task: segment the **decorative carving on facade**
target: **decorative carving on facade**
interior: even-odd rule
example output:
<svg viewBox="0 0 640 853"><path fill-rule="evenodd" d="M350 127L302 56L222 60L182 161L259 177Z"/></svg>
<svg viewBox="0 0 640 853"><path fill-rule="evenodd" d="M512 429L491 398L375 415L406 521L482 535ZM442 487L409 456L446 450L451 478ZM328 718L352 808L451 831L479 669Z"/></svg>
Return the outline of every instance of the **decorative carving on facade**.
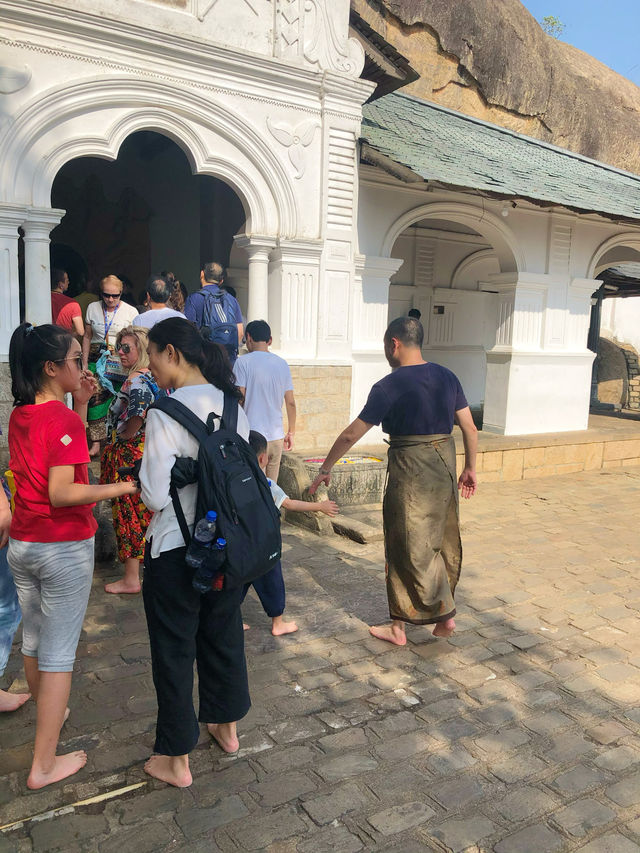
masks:
<svg viewBox="0 0 640 853"><path fill-rule="evenodd" d="M197 9L197 16L200 21L202 21L216 4L217 4L218 0L200 0ZM243 0L255 15L258 15L258 11L253 0Z"/></svg>
<svg viewBox="0 0 640 853"><path fill-rule="evenodd" d="M329 227L351 229L353 224L353 201L355 194L356 175L355 170L355 138L353 132L332 128L329 133L329 151L327 205L327 223Z"/></svg>
<svg viewBox="0 0 640 853"><path fill-rule="evenodd" d="M288 149L288 156L296 171L295 178L300 179L304 174L306 166L304 149L311 145L316 129L320 126L316 120L305 120L294 127L283 123L273 124L268 116L266 121L269 131L277 141Z"/></svg>
<svg viewBox="0 0 640 853"><path fill-rule="evenodd" d="M302 34L303 20L301 9L304 0L276 0L276 56L286 58L298 58L302 56L303 42Z"/></svg>
<svg viewBox="0 0 640 853"><path fill-rule="evenodd" d="M31 70L28 65L24 65L18 68L5 65L0 65L0 93L5 94L10 94L19 91L28 85L32 75Z"/></svg>
<svg viewBox="0 0 640 853"><path fill-rule="evenodd" d="M348 31L344 9L330 0L305 0L304 13L304 58L313 65L323 69L341 72L357 78L365 65L364 49L358 41L348 37ZM341 34L340 17L344 18L343 25L344 33Z"/></svg>

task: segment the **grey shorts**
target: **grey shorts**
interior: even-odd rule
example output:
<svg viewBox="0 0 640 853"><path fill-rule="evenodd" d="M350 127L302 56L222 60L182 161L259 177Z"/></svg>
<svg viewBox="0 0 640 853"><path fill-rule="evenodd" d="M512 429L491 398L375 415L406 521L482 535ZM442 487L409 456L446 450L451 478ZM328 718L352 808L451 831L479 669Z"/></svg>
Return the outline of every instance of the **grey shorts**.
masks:
<svg viewBox="0 0 640 853"><path fill-rule="evenodd" d="M90 593L94 566L94 537L80 541L41 543L9 539L8 562L13 574L23 616L23 633L22 652L25 656L38 658L38 670L49 672L69 672L73 670L76 650Z"/></svg>

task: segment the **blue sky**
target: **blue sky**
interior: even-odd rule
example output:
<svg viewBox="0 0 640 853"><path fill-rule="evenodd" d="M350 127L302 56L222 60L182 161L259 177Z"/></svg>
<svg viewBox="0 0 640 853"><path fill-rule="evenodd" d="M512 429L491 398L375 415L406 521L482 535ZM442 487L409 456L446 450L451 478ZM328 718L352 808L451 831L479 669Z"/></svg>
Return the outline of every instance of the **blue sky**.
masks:
<svg viewBox="0 0 640 853"><path fill-rule="evenodd" d="M548 15L556 15L566 26L560 39L588 53L640 86L640 0L609 0L605 2L598 0L521 0L530 13L538 20Z"/></svg>

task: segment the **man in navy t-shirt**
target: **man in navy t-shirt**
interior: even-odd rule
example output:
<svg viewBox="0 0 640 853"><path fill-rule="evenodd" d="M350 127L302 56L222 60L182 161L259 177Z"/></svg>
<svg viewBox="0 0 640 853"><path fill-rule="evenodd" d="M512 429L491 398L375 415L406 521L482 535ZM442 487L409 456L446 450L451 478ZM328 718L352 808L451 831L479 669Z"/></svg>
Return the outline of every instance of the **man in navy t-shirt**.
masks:
<svg viewBox="0 0 640 853"><path fill-rule="evenodd" d="M477 485L475 466L477 431L459 380L451 371L437 364L425 362L422 356L423 328L419 320L412 317L402 317L391 322L384 336L385 356L394 371L374 385L360 414L337 438L310 489L312 495L321 483L329 484L331 468L372 426L380 424L389 437L388 481L383 508L386 561L386 581L391 625L370 627L370 633L375 637L400 645L406 645L405 623L434 625L434 636L449 637L455 628L453 595L460 573L462 557L458 518L457 489L465 499L474 495ZM465 466L456 483L455 446L451 433L455 421L462 431L465 451Z"/></svg>

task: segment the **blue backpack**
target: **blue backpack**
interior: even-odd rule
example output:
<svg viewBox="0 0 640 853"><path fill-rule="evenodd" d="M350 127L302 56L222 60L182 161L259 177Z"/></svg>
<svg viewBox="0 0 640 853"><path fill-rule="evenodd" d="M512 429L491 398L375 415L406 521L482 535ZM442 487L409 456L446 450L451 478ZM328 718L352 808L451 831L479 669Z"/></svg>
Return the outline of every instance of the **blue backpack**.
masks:
<svg viewBox="0 0 640 853"><path fill-rule="evenodd" d="M225 347L232 362L237 358L238 350L238 331L235 316L234 304L235 300L233 296L221 288L213 292L208 286L200 290L204 298L202 325L201 329L204 336L213 342L220 344Z"/></svg>

